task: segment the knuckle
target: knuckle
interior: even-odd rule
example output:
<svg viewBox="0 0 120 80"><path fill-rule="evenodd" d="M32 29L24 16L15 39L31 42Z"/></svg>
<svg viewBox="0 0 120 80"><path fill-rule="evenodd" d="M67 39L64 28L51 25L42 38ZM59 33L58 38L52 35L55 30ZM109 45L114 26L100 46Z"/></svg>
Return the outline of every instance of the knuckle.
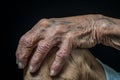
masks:
<svg viewBox="0 0 120 80"><path fill-rule="evenodd" d="M41 19L39 23L44 24L48 24L49 23L49 19L44 19L46 18L42 19Z"/></svg>
<svg viewBox="0 0 120 80"><path fill-rule="evenodd" d="M65 51L62 51L58 52L56 56L62 59L64 59L68 56L67 55Z"/></svg>
<svg viewBox="0 0 120 80"><path fill-rule="evenodd" d="M26 55L23 55L19 56L19 61L24 62L26 62L28 58L28 56Z"/></svg>
<svg viewBox="0 0 120 80"><path fill-rule="evenodd" d="M56 30L60 30L63 29L64 25L59 24L57 25L56 26Z"/></svg>
<svg viewBox="0 0 120 80"><path fill-rule="evenodd" d="M66 39L73 39L74 37L73 33L69 33L66 35Z"/></svg>
<svg viewBox="0 0 120 80"><path fill-rule="evenodd" d="M63 25L57 24L59 25L56 25L55 29L55 33L60 34L65 32L64 25Z"/></svg>
<svg viewBox="0 0 120 80"><path fill-rule="evenodd" d="M40 41L38 44L38 51L42 51L41 50L43 51L47 51L49 48L49 43L44 41Z"/></svg>
<svg viewBox="0 0 120 80"><path fill-rule="evenodd" d="M19 54L19 59L23 60L27 60L30 55L28 52L26 52L22 54Z"/></svg>
<svg viewBox="0 0 120 80"><path fill-rule="evenodd" d="M27 47L32 47L33 43L33 42L30 37L24 36L23 35L20 39L20 41L19 41L21 45L23 45Z"/></svg>

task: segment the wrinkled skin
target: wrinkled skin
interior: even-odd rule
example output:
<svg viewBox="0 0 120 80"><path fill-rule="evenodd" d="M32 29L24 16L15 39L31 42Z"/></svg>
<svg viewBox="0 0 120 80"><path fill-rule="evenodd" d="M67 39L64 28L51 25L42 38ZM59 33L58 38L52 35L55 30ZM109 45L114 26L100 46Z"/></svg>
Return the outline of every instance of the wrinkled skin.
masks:
<svg viewBox="0 0 120 80"><path fill-rule="evenodd" d="M69 56L69 58L67 58L66 62L62 69L58 75L54 77L51 77L49 74L50 65L51 65L55 57L56 52L58 48L54 48L51 50L50 51L43 62L39 70L35 73L31 74L27 68L25 71L24 76L24 80L106 80L105 77L104 71L100 64L99 63L91 53L86 49L76 49L72 50Z"/></svg>
<svg viewBox="0 0 120 80"><path fill-rule="evenodd" d="M60 48L59 49L56 53L56 56L51 65L50 72L51 72L50 75L53 76L54 76L59 73L59 72L66 61L67 58L69 57L71 50L77 47L82 48L90 48L96 45L97 44L101 43L107 46L110 46L120 50L120 20L118 19L116 19L96 14L98 15L84 15L72 17L59 18L43 19L38 22L35 26L21 37L16 53L17 63L18 61L19 68L25 68L25 67L30 61L30 66L29 68L30 72L36 72L39 68L44 59L50 50L52 48L56 46Z"/></svg>

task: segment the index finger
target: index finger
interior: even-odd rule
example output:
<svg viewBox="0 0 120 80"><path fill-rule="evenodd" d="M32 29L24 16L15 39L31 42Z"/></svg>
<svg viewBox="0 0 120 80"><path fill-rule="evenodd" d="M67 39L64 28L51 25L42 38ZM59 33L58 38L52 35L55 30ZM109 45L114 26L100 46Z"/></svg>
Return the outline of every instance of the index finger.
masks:
<svg viewBox="0 0 120 80"><path fill-rule="evenodd" d="M26 65L28 58L31 54L35 46L39 40L43 38L43 34L42 36L43 32L45 32L45 29L47 24L45 23L48 21L44 20L42 20L36 24L33 28L23 35L20 39L16 53L16 57L19 67L20 68L24 68Z"/></svg>

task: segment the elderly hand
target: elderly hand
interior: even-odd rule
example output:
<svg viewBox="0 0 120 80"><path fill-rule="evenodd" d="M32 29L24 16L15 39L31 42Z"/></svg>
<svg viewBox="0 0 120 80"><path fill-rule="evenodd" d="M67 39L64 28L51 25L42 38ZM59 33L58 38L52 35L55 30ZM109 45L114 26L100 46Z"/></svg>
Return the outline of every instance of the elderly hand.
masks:
<svg viewBox="0 0 120 80"><path fill-rule="evenodd" d="M119 48L120 46L115 46L109 41L112 40L108 37L106 36L112 32L113 32L112 35L117 33L117 30L119 33L120 28L119 30L115 28L114 30L113 27L114 25L116 28L116 23L112 22L112 19L101 15L81 15L83 16L67 17L63 18L59 18L43 19L38 22L33 28L21 37L16 53L16 57L18 62L19 68L24 68L30 61L30 66L29 68L30 72L34 72L38 70L42 62L52 47L58 46L59 48L59 50L57 51L55 59L52 65L51 64L50 74L51 76L55 76L60 71L72 49L77 47L82 48L90 48L94 46L98 43L102 43L106 45L113 45L113 47ZM112 41L116 43L115 45L117 44L116 41L119 42L116 39Z"/></svg>

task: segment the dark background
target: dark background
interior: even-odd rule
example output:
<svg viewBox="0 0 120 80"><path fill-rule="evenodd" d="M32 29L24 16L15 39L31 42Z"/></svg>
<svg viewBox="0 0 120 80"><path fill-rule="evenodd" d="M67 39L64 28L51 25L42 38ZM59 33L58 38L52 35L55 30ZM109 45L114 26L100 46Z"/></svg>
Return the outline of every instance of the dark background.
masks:
<svg viewBox="0 0 120 80"><path fill-rule="evenodd" d="M9 79L10 78L12 80L22 80L22 70L19 70L16 64L15 57L15 53L16 49L20 36L24 34L27 31L35 24L41 19L44 18L58 17L73 16L80 15L84 14L97 13L112 17L116 18L120 18L120 9L119 2L111 1L107 0L105 1L99 0L101 1L96 0L92 1L91 0L85 1L86 0L74 1L67 0L65 1L61 1L55 0L57 1L47 0L9 0L8 3L7 8L8 6L7 12L8 22L7 27L3 27L6 29L4 31L3 29L3 34L2 38L3 42L3 48L5 56L5 57L0 56L6 61L3 61L3 64L6 69L3 71L8 73L5 73L5 75L10 75ZM120 73L120 51L117 50L110 47L107 47L102 45L98 45L93 48L90 49L93 54L97 57L104 63L108 65L117 71L119 71ZM4 80L6 80L5 78Z"/></svg>

